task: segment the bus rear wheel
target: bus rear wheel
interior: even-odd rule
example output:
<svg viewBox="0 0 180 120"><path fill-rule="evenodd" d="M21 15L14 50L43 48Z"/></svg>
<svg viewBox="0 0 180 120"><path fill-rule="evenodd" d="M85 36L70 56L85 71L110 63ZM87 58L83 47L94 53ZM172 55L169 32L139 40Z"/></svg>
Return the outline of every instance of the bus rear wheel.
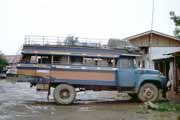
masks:
<svg viewBox="0 0 180 120"><path fill-rule="evenodd" d="M150 83L146 83L142 85L140 89L138 94L138 98L143 102L152 101L153 102L158 100L159 95L159 91L156 85Z"/></svg>
<svg viewBox="0 0 180 120"><path fill-rule="evenodd" d="M75 88L73 86L66 84L61 84L57 86L56 87L54 91L54 98L56 103L59 104L67 104L65 105L73 103L74 99L75 101L76 93Z"/></svg>

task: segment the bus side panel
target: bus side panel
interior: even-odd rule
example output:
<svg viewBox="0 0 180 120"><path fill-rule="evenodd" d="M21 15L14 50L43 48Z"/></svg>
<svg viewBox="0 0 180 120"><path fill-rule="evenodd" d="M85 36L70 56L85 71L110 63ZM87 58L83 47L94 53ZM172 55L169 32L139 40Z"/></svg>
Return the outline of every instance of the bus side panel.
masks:
<svg viewBox="0 0 180 120"><path fill-rule="evenodd" d="M91 85L114 86L116 85L115 77L115 73L117 72L113 71L99 71L93 70L95 71L90 71L84 70L86 71L80 70L53 70L55 71L51 71L51 78L55 81L53 82L61 83L61 82L70 84L85 85Z"/></svg>
<svg viewBox="0 0 180 120"><path fill-rule="evenodd" d="M95 71L82 71L84 70L78 71L74 71L68 70L62 71L64 70L53 70L55 71L51 71L51 78L60 79L69 79L84 80L101 80L114 81L115 79L115 72L111 72Z"/></svg>
<svg viewBox="0 0 180 120"><path fill-rule="evenodd" d="M51 70L45 69L47 70L43 69L36 69L32 68L32 69L27 68L29 69L23 68L22 69L18 69L17 72L17 74L21 75L25 75L29 76L38 77L46 78L49 77L50 71Z"/></svg>
<svg viewBox="0 0 180 120"><path fill-rule="evenodd" d="M17 72L21 75L25 75L37 77L43 78L35 82L38 83L47 83L47 81L49 81L59 83L64 83L84 85L99 85L112 86L116 86L116 71L98 70L89 70L75 69L77 70L71 69L51 69L51 70L47 68L46 69L40 68L26 68L20 67Z"/></svg>
<svg viewBox="0 0 180 120"><path fill-rule="evenodd" d="M36 71L35 69L17 69L17 73L18 75L22 75L35 76L36 74L35 75Z"/></svg>

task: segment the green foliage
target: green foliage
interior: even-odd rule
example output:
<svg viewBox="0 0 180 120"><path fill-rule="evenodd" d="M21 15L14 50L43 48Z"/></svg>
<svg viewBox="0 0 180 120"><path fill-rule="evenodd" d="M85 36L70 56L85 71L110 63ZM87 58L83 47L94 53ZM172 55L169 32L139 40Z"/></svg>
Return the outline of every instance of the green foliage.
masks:
<svg viewBox="0 0 180 120"><path fill-rule="evenodd" d="M141 105L140 107L139 105L139 108L137 112L137 113L141 113L144 114L145 112L145 107Z"/></svg>
<svg viewBox="0 0 180 120"><path fill-rule="evenodd" d="M171 11L170 14L171 18L174 22L175 26L174 35L179 38L180 38L180 16L176 16L174 11Z"/></svg>
<svg viewBox="0 0 180 120"><path fill-rule="evenodd" d="M159 108L156 110L161 111L175 111L178 112L176 111L180 112L180 104L176 103L173 103L166 102L162 103L159 103Z"/></svg>
<svg viewBox="0 0 180 120"><path fill-rule="evenodd" d="M150 113L151 111L151 110L163 112L180 112L180 103L176 103L166 102L159 102L161 103L157 103L158 107L157 109L150 109L148 108L144 105L140 105L138 110L137 113L146 114L146 113Z"/></svg>
<svg viewBox="0 0 180 120"><path fill-rule="evenodd" d="M4 66L6 66L8 63L3 54L0 54L0 70L3 70Z"/></svg>

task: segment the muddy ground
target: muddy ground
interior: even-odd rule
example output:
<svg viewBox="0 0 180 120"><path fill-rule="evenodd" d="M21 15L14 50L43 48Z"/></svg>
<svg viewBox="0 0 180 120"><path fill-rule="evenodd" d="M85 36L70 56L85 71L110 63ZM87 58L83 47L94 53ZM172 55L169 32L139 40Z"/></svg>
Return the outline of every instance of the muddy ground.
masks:
<svg viewBox="0 0 180 120"><path fill-rule="evenodd" d="M121 94L114 92L104 92L106 91L98 92L93 92L91 91L78 93L77 99L73 105L56 105L51 94L50 101L47 101L46 96L47 92L36 92L35 88L30 88L28 83L17 83L10 80L0 80L0 120L180 120L180 113L176 112L163 112L151 111L148 113L139 113L140 106L144 104L137 102L135 102L128 100L130 98L125 94Z"/></svg>

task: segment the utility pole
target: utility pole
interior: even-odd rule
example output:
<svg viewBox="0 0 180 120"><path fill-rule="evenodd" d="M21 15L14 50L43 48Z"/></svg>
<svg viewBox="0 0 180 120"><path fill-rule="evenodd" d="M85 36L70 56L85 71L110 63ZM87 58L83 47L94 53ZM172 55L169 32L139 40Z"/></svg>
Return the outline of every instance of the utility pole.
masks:
<svg viewBox="0 0 180 120"><path fill-rule="evenodd" d="M149 42L149 47L148 52L149 50L148 54L149 53L148 57L149 65L149 69L151 66L151 62L150 57L151 53L150 48L153 35L152 33L153 31L154 17L154 8L155 2L156 1L152 0L152 8L151 21L150 35Z"/></svg>

